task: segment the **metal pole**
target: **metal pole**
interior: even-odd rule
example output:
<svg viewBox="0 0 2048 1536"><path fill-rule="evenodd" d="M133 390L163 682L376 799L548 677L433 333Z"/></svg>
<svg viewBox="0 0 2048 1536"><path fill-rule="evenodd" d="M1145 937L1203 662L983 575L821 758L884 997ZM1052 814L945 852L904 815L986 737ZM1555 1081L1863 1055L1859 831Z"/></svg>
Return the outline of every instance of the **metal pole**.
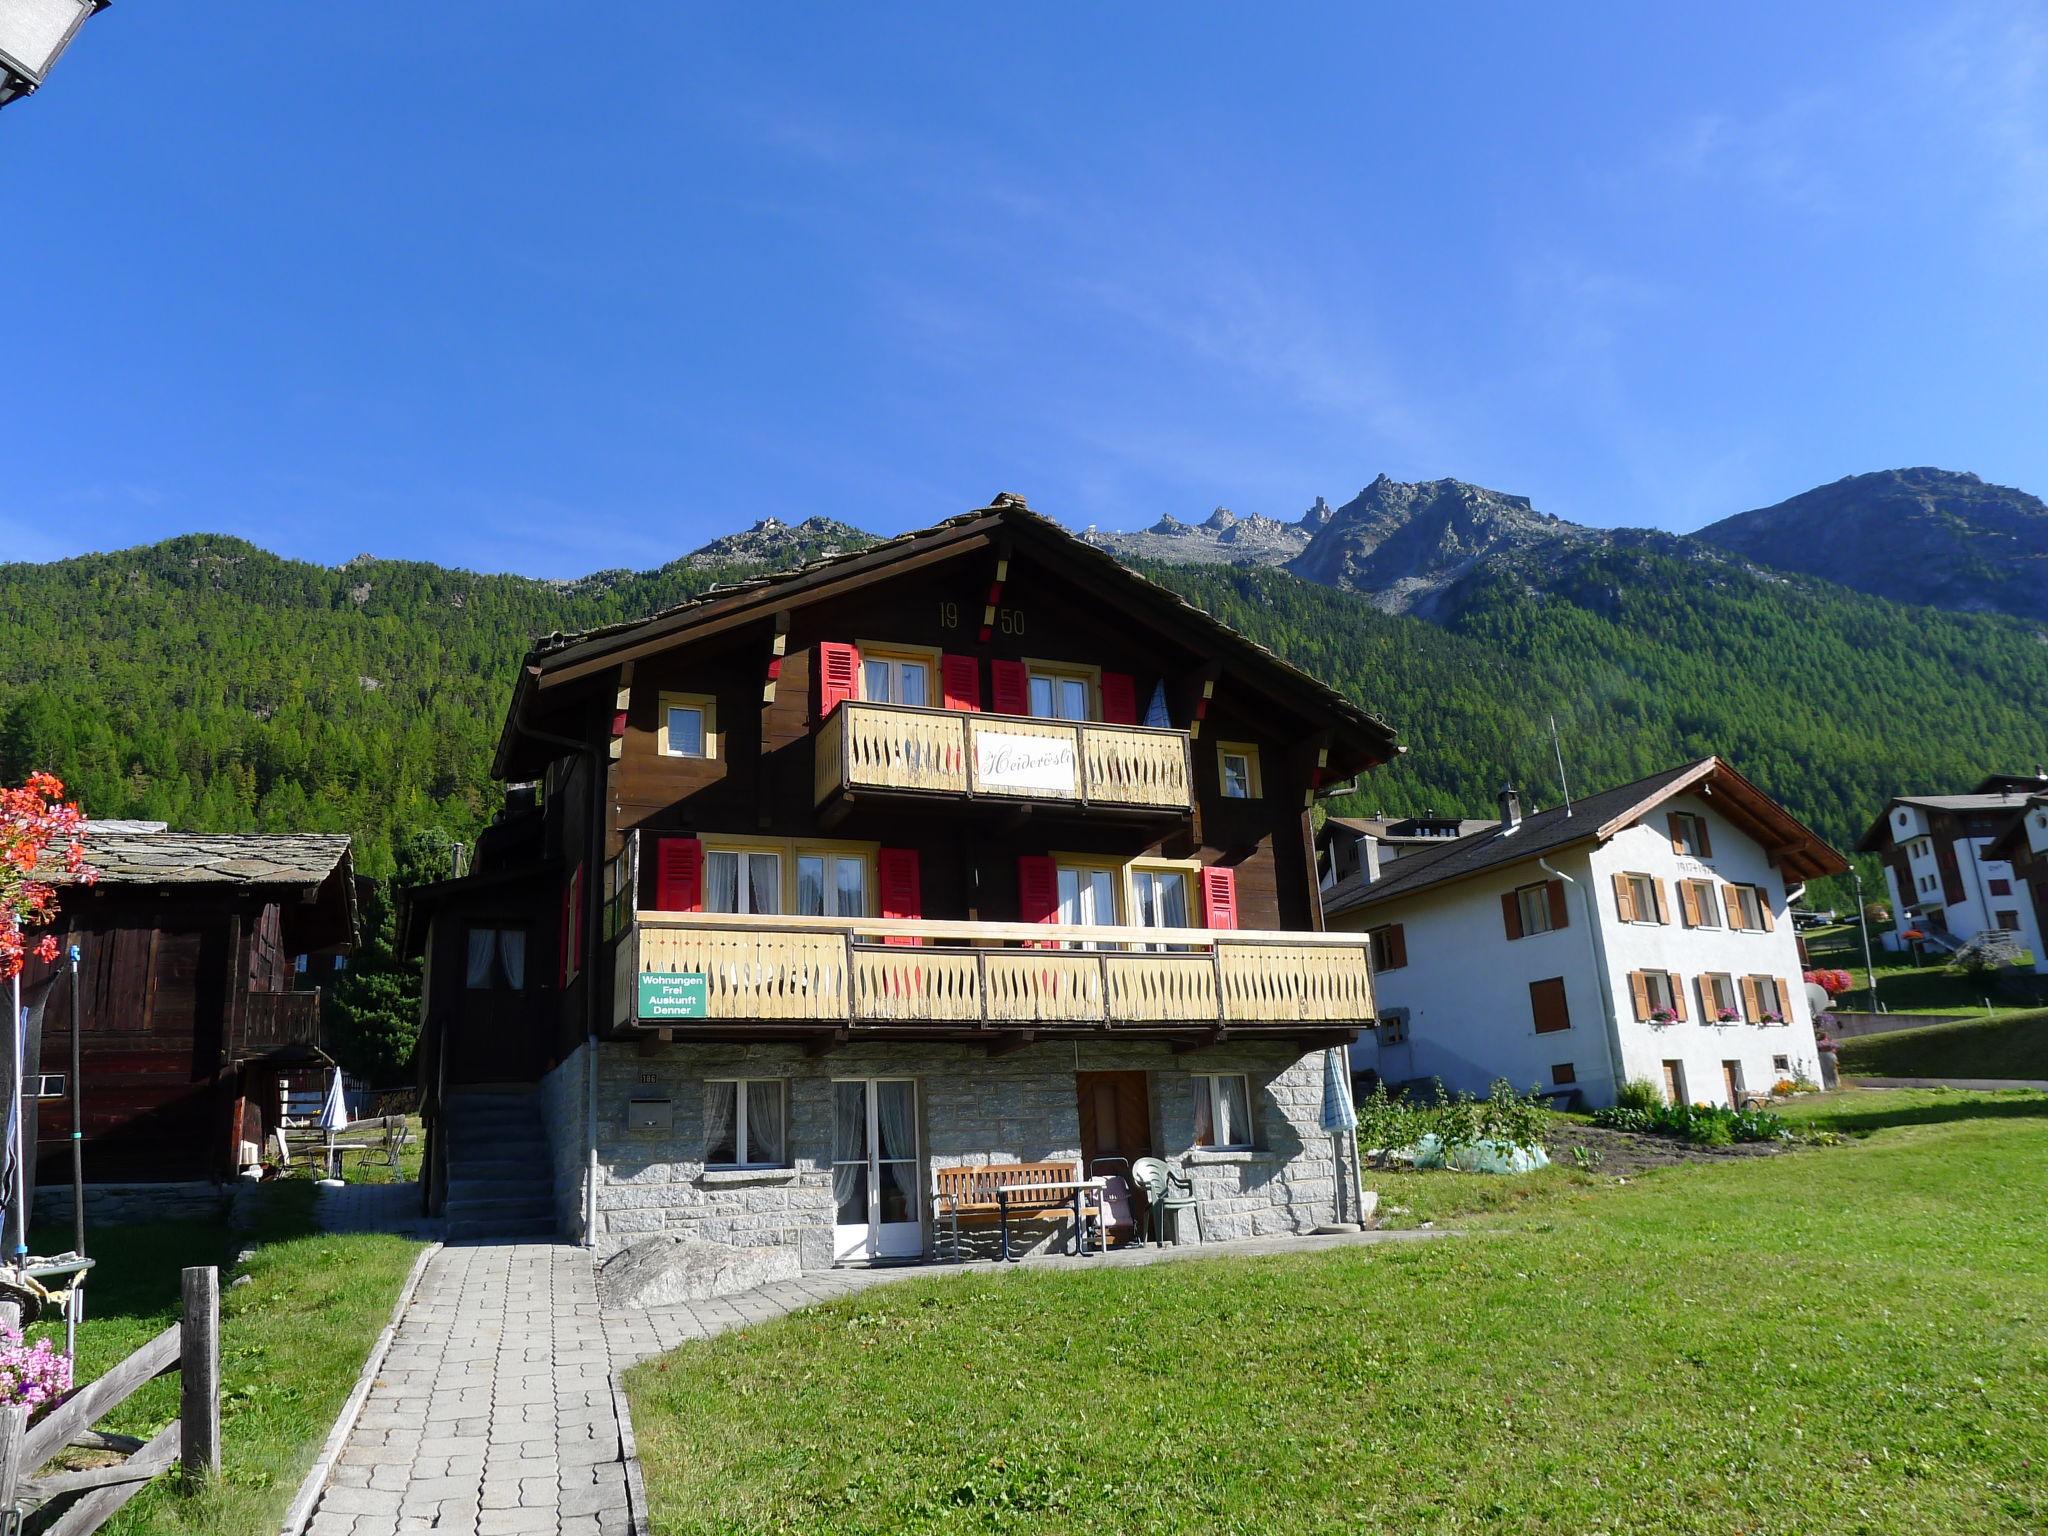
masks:
<svg viewBox="0 0 2048 1536"><path fill-rule="evenodd" d="M1855 889L1858 919L1866 962L1866 973L1869 986L1871 1012L1878 1012L1878 995L1868 929L1868 922L1859 872L1852 863L1850 870ZM1895 912L1894 919L1896 926L1897 916Z"/></svg>
<svg viewBox="0 0 2048 1536"><path fill-rule="evenodd" d="M71 1117L72 1179L74 1207L74 1251L82 1258L85 1254L85 1207L82 1165L82 1071L80 969L81 949L74 943L68 953L71 982L71 1080L70 1085Z"/></svg>
<svg viewBox="0 0 2048 1536"><path fill-rule="evenodd" d="M9 1194L15 1222L15 1246L9 1260L18 1264L27 1254L27 1223L26 1180L22 1140L22 1108L25 1047L25 1014L22 1006L20 972L11 979L12 1102L9 1125L10 1150L14 1160L14 1173Z"/></svg>

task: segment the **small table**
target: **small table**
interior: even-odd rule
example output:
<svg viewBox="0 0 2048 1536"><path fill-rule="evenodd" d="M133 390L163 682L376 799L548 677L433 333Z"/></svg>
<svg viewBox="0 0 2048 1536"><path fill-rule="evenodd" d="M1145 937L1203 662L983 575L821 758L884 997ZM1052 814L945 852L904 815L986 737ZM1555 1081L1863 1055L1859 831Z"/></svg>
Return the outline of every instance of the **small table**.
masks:
<svg viewBox="0 0 2048 1536"><path fill-rule="evenodd" d="M1103 1214L1101 1204L1106 1178L1095 1177L1086 1179L1049 1181L1028 1185L1000 1185L996 1190L1001 1236L1000 1261L1013 1261L1008 1222L1010 1196L1042 1196L1050 1191L1071 1189L1074 1218L1074 1257L1087 1256L1086 1233L1084 1214L1084 1196L1092 1192L1096 1198L1099 1218Z"/></svg>

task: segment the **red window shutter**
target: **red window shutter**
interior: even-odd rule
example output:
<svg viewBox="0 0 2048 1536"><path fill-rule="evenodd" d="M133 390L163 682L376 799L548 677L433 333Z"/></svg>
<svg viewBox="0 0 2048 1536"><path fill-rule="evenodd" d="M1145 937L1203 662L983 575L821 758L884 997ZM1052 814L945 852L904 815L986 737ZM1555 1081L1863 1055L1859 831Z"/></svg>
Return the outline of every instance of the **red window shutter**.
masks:
<svg viewBox="0 0 2048 1536"><path fill-rule="evenodd" d="M995 713L1016 716L1029 715L1029 694L1028 671L1022 663L998 660L991 662L991 707Z"/></svg>
<svg viewBox="0 0 2048 1536"><path fill-rule="evenodd" d="M818 646L818 714L820 719L827 717L839 702L857 699L859 695L860 653L855 645L821 641Z"/></svg>
<svg viewBox="0 0 2048 1536"><path fill-rule="evenodd" d="M888 919L918 919L922 917L920 857L917 850L904 848L882 848L876 853L881 916ZM894 936L883 939L887 945L914 946L918 941L910 936Z"/></svg>
<svg viewBox="0 0 2048 1536"><path fill-rule="evenodd" d="M941 670L943 705L948 710L979 712L981 708L981 693L978 660L970 655L945 654L941 658Z"/></svg>
<svg viewBox="0 0 2048 1536"><path fill-rule="evenodd" d="M1554 930L1566 929L1569 925L1569 913L1564 882L1560 880L1551 880L1547 886L1548 901L1552 926Z"/></svg>
<svg viewBox="0 0 2048 1536"><path fill-rule="evenodd" d="M1101 713L1102 721L1109 724L1136 725L1138 721L1135 680L1131 675L1104 671L1100 677Z"/></svg>
<svg viewBox="0 0 2048 1536"><path fill-rule="evenodd" d="M1518 940L1524 936L1519 909L1519 893L1515 889L1502 893L1501 900L1506 937L1511 941Z"/></svg>
<svg viewBox="0 0 2048 1536"><path fill-rule="evenodd" d="M1238 926L1237 918L1234 868L1223 866L1208 866L1201 870L1200 884L1205 926L1213 930L1235 930Z"/></svg>
<svg viewBox="0 0 2048 1536"><path fill-rule="evenodd" d="M1050 856L1026 855L1017 859L1019 921L1023 922L1051 924L1059 921L1058 881L1056 863ZM1051 943L1042 947L1058 947Z"/></svg>
<svg viewBox="0 0 2048 1536"><path fill-rule="evenodd" d="M702 868L702 844L695 837L665 837L658 840L656 858L656 909L663 911L689 912L701 910Z"/></svg>

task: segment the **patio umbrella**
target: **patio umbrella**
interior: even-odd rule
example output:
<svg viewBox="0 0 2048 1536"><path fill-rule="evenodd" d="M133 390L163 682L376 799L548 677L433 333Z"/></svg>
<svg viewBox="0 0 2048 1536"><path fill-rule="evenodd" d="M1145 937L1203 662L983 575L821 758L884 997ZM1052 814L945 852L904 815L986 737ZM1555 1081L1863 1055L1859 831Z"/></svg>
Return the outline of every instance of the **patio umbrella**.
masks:
<svg viewBox="0 0 2048 1536"><path fill-rule="evenodd" d="M1143 723L1147 728L1171 729L1171 721L1168 710L1163 680L1156 683L1145 713Z"/></svg>
<svg viewBox="0 0 2048 1536"><path fill-rule="evenodd" d="M346 1129L349 1122L341 1070L337 1067L332 1074L329 1089L321 1110L314 1123L315 1128L325 1132L328 1170L330 1177L338 1177L334 1139L336 1132Z"/></svg>
<svg viewBox="0 0 2048 1536"><path fill-rule="evenodd" d="M1362 1224L1362 1178L1356 1137L1357 1115L1351 1092L1348 1053L1344 1048L1336 1047L1325 1051L1324 1090L1320 1121L1322 1129L1349 1142L1349 1161L1353 1174L1354 1210L1353 1221ZM1340 1144L1336 1149L1340 1168L1346 1159Z"/></svg>

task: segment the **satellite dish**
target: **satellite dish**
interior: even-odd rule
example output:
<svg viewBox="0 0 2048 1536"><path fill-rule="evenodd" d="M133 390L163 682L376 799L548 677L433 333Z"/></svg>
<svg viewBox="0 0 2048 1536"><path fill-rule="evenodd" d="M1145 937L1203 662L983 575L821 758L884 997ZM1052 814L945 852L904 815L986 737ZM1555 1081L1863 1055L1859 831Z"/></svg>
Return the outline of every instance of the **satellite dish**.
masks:
<svg viewBox="0 0 2048 1536"><path fill-rule="evenodd" d="M1816 1018L1830 1010L1831 1006L1830 994L1817 983L1807 982L1805 988L1811 1014Z"/></svg>

